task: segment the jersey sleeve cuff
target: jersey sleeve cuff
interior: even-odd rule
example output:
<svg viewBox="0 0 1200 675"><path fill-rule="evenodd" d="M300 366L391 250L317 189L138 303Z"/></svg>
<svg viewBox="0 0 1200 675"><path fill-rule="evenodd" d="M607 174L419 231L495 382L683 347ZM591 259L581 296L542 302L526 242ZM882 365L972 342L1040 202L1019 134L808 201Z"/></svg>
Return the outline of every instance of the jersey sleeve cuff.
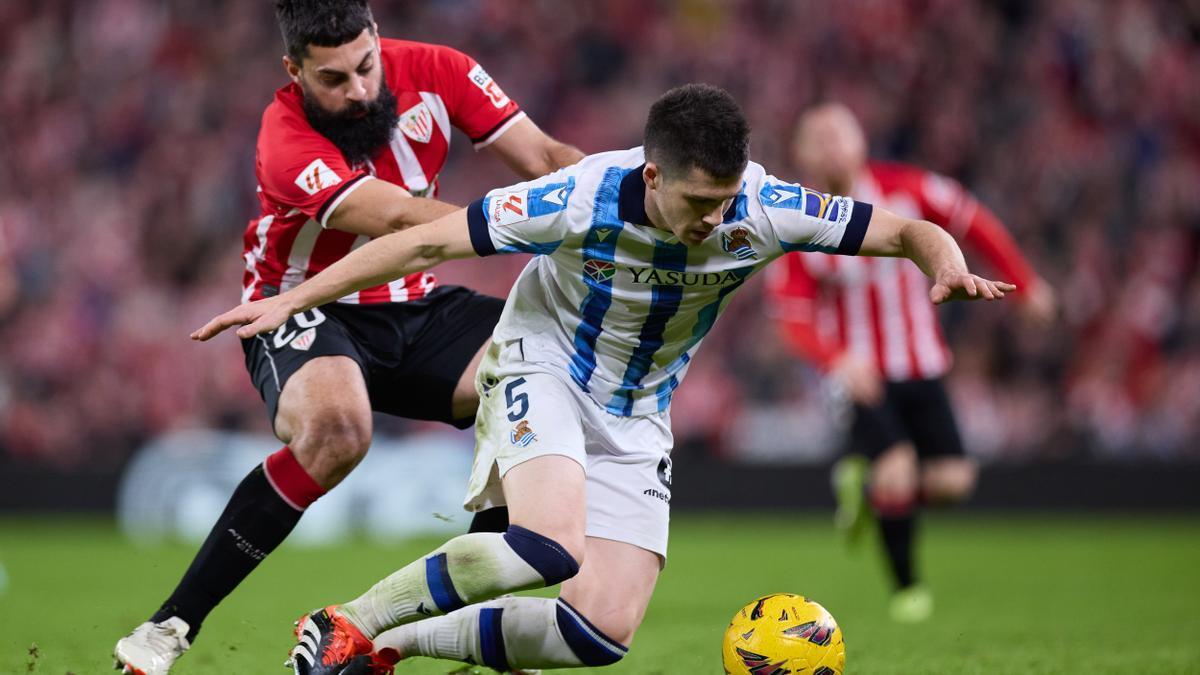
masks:
<svg viewBox="0 0 1200 675"><path fill-rule="evenodd" d="M478 139L472 139L473 147L477 150L484 148L491 144L498 139L514 125L521 120L526 118L526 114L523 110L518 110L513 113L504 119Z"/></svg>
<svg viewBox="0 0 1200 675"><path fill-rule="evenodd" d="M374 177L369 174L364 173L347 181L330 196L317 212L317 221L323 229L327 228L329 218L339 205L355 190Z"/></svg>
<svg viewBox="0 0 1200 675"><path fill-rule="evenodd" d="M467 208L468 229L472 245L477 255L483 257L495 254L496 250L490 236L489 229L484 210L484 198L480 198L470 204Z"/></svg>
<svg viewBox="0 0 1200 675"><path fill-rule="evenodd" d="M855 201L850 217L840 243L836 251L838 255L857 255L865 238L865 234L873 212L873 207L870 203Z"/></svg>

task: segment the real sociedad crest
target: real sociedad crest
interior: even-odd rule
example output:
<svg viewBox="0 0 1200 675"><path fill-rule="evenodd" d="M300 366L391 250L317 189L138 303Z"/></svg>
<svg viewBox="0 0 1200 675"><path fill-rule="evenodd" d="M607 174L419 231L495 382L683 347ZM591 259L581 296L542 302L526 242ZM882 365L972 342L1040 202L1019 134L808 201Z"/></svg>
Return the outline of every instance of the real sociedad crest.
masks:
<svg viewBox="0 0 1200 675"><path fill-rule="evenodd" d="M757 257L757 253L754 250L749 241L750 233L748 229L740 226L730 229L722 234L722 246L723 250L735 256L740 260L744 260Z"/></svg>

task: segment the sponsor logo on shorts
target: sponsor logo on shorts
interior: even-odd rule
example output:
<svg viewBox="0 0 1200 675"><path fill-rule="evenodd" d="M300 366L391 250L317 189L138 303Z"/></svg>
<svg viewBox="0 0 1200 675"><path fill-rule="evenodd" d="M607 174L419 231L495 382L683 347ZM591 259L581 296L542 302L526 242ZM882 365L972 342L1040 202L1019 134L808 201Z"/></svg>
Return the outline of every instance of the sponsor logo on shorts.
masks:
<svg viewBox="0 0 1200 675"><path fill-rule="evenodd" d="M536 434L531 429L528 420L521 420L510 433L510 442L519 447L526 447L536 440Z"/></svg>
<svg viewBox="0 0 1200 675"><path fill-rule="evenodd" d="M295 179L295 184L311 196L325 189L341 183L340 177L329 168L322 160L318 158L305 167Z"/></svg>
<svg viewBox="0 0 1200 675"><path fill-rule="evenodd" d="M414 141L421 143L428 143L431 139L434 126L433 114L424 102L421 102L401 114L398 125L404 135Z"/></svg>
<svg viewBox="0 0 1200 675"><path fill-rule="evenodd" d="M722 234L722 247L724 251L733 255L740 260L744 260L758 257L749 240L750 233L747 228L738 226Z"/></svg>
<svg viewBox="0 0 1200 675"><path fill-rule="evenodd" d="M489 99L495 108L503 108L509 103L510 99L480 65L476 64L468 73L468 77L474 85L480 89Z"/></svg>
<svg viewBox="0 0 1200 675"><path fill-rule="evenodd" d="M669 492L662 491L652 488L644 491L643 495L655 498L669 504L671 500L671 496Z"/></svg>
<svg viewBox="0 0 1200 675"><path fill-rule="evenodd" d="M528 220L528 189L517 191L500 193L490 199L490 223L497 226L505 226Z"/></svg>

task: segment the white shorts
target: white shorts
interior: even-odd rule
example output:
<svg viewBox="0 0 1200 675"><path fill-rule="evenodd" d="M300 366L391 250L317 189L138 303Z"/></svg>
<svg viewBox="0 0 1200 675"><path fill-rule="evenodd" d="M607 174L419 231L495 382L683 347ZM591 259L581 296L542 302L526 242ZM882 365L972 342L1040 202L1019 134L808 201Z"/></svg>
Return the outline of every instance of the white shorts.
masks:
<svg viewBox="0 0 1200 675"><path fill-rule="evenodd" d="M616 416L606 411L579 388L562 368L548 363L523 362L517 342L502 346L493 345L480 366L477 381L481 401L476 420L476 454L464 507L471 512L505 505L500 479L510 468L536 457L559 454L575 460L585 469L587 490L587 536L629 543L657 554L665 560L668 540L672 437L668 413L634 417Z"/></svg>

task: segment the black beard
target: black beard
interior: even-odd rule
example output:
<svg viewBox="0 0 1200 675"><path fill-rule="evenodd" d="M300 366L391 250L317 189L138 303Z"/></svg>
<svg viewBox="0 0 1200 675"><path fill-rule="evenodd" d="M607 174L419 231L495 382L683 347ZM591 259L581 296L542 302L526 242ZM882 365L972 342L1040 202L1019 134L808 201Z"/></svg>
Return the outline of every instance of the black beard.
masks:
<svg viewBox="0 0 1200 675"><path fill-rule="evenodd" d="M399 119L396 97L383 79L379 93L374 101L368 103L352 102L342 112L332 113L325 110L306 92L302 98L302 106L308 120L313 128L331 141L342 153L351 166L363 164L381 147L389 142Z"/></svg>

